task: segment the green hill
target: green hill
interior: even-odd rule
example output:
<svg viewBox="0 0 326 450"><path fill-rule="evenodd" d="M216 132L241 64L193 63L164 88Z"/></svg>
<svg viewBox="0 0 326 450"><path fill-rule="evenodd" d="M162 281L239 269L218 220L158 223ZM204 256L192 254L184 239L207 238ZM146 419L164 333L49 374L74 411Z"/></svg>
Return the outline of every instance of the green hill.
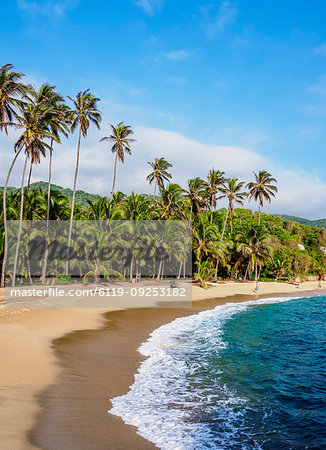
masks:
<svg viewBox="0 0 326 450"><path fill-rule="evenodd" d="M286 214L279 215L275 214L275 216L277 216L287 221L292 221L297 222L304 225L308 225L308 226L321 228L326 229L326 219L311 220L294 216L284 215Z"/></svg>
<svg viewBox="0 0 326 450"><path fill-rule="evenodd" d="M96 201L99 197L99 195L93 194L88 193L82 190L76 190L76 203L82 206L87 207L88 205L87 200L92 201ZM55 184L51 184L51 191L58 191L63 194L71 201L73 193L73 190L69 188L64 188ZM40 187L43 191L47 191L48 187L48 183L41 181L30 184L30 189L37 189ZM17 191L19 189L15 187L8 187L7 191L8 193ZM3 191L3 187L0 187L0 192Z"/></svg>

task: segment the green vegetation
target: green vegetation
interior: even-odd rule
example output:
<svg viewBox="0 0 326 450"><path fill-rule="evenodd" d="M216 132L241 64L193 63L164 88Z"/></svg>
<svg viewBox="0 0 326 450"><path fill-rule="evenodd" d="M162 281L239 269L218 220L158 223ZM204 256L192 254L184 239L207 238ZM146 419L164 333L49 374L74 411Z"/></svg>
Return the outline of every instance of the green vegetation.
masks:
<svg viewBox="0 0 326 450"><path fill-rule="evenodd" d="M311 226L309 227L314 227L326 229L326 219L311 220L294 216L293 216L283 214L277 216L287 221L292 221L297 222L301 224Z"/></svg>
<svg viewBox="0 0 326 450"><path fill-rule="evenodd" d="M83 207L87 207L89 203L87 202L95 202L101 196L94 194L88 193L82 190L76 190L76 194L75 199L76 204ZM73 192L73 190L69 188L64 188L55 184L51 184L51 192L55 191L64 195L71 203ZM38 181L40 182L30 183L30 190L39 190L39 187L43 192L48 190L48 182ZM21 190L11 186L7 188L8 194L14 193ZM3 187L0 186L0 193L3 193Z"/></svg>
<svg viewBox="0 0 326 450"><path fill-rule="evenodd" d="M277 193L276 180L265 169L253 174L255 179L248 184L236 178L227 178L224 172L213 168L208 173L206 181L198 177L189 179L185 188L171 181L172 177L168 170L172 165L162 156L149 163L151 170L145 180L154 185L154 195L137 194L133 192L128 196L119 191L115 191L118 161L124 163L126 154L131 155L133 129L121 122L116 126L110 124L112 134L101 139L112 143L111 151L114 155L112 188L110 199L78 191L77 184L79 161L82 156L82 140L86 139L90 124L100 128L101 114L97 107L99 100L87 90L78 93L75 98L69 98L72 103L71 109L53 87L45 83L37 92L33 87L21 84L23 74L13 72L13 67L8 63L0 68L0 128L6 135L12 126L21 132L14 146L14 153L3 190L3 199L0 205L0 260L2 264L1 283L3 287L8 243L7 220L17 220L19 224L13 274L15 275L18 260L27 250L19 248L22 231L22 220L44 220L48 229L49 220L70 221L69 244L72 220L166 220L172 228L175 220L190 220L192 225L193 277L203 287L207 287L207 281L225 278L289 280L297 276L316 275L326 271L326 231L267 214L262 212L264 201L270 202ZM79 134L76 152L76 167L73 182L73 190L65 189L51 184L51 173L52 161L63 136L68 136L77 129ZM49 177L47 182L34 183L24 190L27 163L30 167L29 176L34 165L39 163L49 155ZM20 189L8 188L10 176L19 157L25 158ZM110 276L106 268L97 264L87 274L98 281L101 276ZM247 198L258 202L258 214L236 206L242 206ZM41 282L46 282L48 248L45 244ZM179 276L185 263L181 238L178 243L180 247ZM162 263L154 276L161 280L164 275ZM133 278L133 263L138 264L132 256L128 277ZM219 199L227 200L227 209L220 209ZM68 274L68 249L65 274ZM103 243L106 239L105 234L100 236Z"/></svg>

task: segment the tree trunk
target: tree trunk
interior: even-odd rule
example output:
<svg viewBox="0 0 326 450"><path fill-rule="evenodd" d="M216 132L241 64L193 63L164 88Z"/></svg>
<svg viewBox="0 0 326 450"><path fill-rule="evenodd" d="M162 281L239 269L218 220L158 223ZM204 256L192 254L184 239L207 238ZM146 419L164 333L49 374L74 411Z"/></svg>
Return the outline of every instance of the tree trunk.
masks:
<svg viewBox="0 0 326 450"><path fill-rule="evenodd" d="M178 279L180 279L182 267L182 263L183 264L181 260L179 267L177 278Z"/></svg>
<svg viewBox="0 0 326 450"><path fill-rule="evenodd" d="M116 179L116 175L117 161L118 153L116 152L115 162L114 167L114 173L112 189L111 195L111 199L113 198L115 185Z"/></svg>
<svg viewBox="0 0 326 450"><path fill-rule="evenodd" d="M7 188L11 173L15 163L21 151L20 149L15 155L14 159L13 160L9 169L5 183L3 194L3 209L4 231L5 236L4 247L4 255L2 264L1 283L1 287L5 288L5 270L8 251L8 232L7 228L6 207L6 196Z"/></svg>
<svg viewBox="0 0 326 450"><path fill-rule="evenodd" d="M51 144L49 162L49 168L48 183L47 204L46 226L46 237L45 246L44 259L42 271L42 276L43 284L47 283L46 282L47 261L48 257L48 237L47 235L49 223L50 209L51 184L52 168L52 159L53 143L53 139L51 139Z"/></svg>
<svg viewBox="0 0 326 450"><path fill-rule="evenodd" d="M69 256L71 240L72 229L74 210L75 200L76 188L77 180L79 165L80 145L81 141L81 127L80 125L78 143L77 149L76 162L75 174L74 179L73 194L71 206L71 211L70 222L68 238L67 251L65 270L65 274L68 275L69 269Z"/></svg>
<svg viewBox="0 0 326 450"><path fill-rule="evenodd" d="M218 269L219 265L219 261L217 258L215 269L215 278L217 278Z"/></svg>
<svg viewBox="0 0 326 450"><path fill-rule="evenodd" d="M251 263L248 263L245 274L244 279L244 281L246 281L248 274L249 268L249 264Z"/></svg>
<svg viewBox="0 0 326 450"><path fill-rule="evenodd" d="M28 155L26 155L23 171L21 186L21 204L20 211L19 226L17 242L15 256L13 272L12 285L13 288L15 285L15 283L17 268L19 253L19 248L22 230L23 211L24 203L24 182L27 163L28 159Z"/></svg>
<svg viewBox="0 0 326 450"><path fill-rule="evenodd" d="M258 279L257 277L258 273L257 272L257 260L255 263L255 279L256 283Z"/></svg>
<svg viewBox="0 0 326 450"><path fill-rule="evenodd" d="M130 267L130 272L129 276L130 278L130 282L132 282L133 278L133 261L134 257L132 254L131 258Z"/></svg>
<svg viewBox="0 0 326 450"><path fill-rule="evenodd" d="M258 226L260 226L260 222L261 210L261 206L259 202L259 209L258 222Z"/></svg>
<svg viewBox="0 0 326 450"><path fill-rule="evenodd" d="M227 222L229 212L229 208L228 207L225 220L222 233L222 239L224 236L225 230Z"/></svg>
<svg viewBox="0 0 326 450"><path fill-rule="evenodd" d="M156 278L158 282L160 279L160 277L162 265L162 259L160 259L160 261L158 271L157 278Z"/></svg>
<svg viewBox="0 0 326 450"><path fill-rule="evenodd" d="M27 191L29 191L31 178L33 165L32 161L31 160L29 174L28 180Z"/></svg>

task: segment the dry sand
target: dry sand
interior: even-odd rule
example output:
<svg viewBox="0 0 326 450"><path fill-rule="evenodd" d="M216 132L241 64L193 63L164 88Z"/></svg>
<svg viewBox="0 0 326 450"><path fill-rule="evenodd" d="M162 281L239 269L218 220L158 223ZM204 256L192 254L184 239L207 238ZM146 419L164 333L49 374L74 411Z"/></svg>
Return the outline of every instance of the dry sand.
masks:
<svg viewBox="0 0 326 450"><path fill-rule="evenodd" d="M136 349L147 337L150 331L178 316L190 314L226 301L230 298L234 301L258 297L253 291L255 283L226 283L203 289L193 286L193 300L220 299L216 301L199 302L191 309L167 309L131 310L111 313L104 318L102 309L87 308L61 309L16 309L0 307L0 352L1 358L0 381L0 434L1 450L14 450L38 448L68 449L103 449L103 442L110 443L106 448L123 449L131 445L135 448L153 448L151 444L136 435L134 428L125 426L119 418L107 414L109 399L127 391L141 358ZM288 283L260 283L259 296L300 295L317 289L317 282L306 282L297 287ZM77 415L66 409L68 394L70 408L76 408ZM75 330L95 330L101 328L101 332L92 331L79 333L70 333ZM67 335L65 339L52 342L63 335ZM37 419L39 430L32 427ZM322 291L326 290L326 282L322 282ZM90 432L92 420L94 433ZM70 387L67 392L67 379Z"/></svg>

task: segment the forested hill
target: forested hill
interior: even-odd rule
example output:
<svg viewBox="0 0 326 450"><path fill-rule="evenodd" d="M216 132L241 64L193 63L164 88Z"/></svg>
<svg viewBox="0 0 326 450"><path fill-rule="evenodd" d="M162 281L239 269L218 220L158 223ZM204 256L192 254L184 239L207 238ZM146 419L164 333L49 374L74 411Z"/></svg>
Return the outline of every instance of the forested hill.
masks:
<svg viewBox="0 0 326 450"><path fill-rule="evenodd" d="M81 190L76 190L76 203L82 206L87 207L88 205L87 200L92 201L96 201L99 197L99 195L91 194ZM71 201L73 193L73 190L69 188L64 188L55 184L51 184L51 191L58 191L63 194ZM40 186L43 191L47 191L48 187L48 183L42 181L38 182L30 184L30 189L38 189ZM18 189L15 187L8 187L8 193L16 191ZM3 191L3 187L0 187L0 191Z"/></svg>
<svg viewBox="0 0 326 450"><path fill-rule="evenodd" d="M312 220L307 219L294 216L286 215L287 214L278 215L274 214L279 217L280 217L284 220L297 222L304 225L308 225L308 226L321 228L326 229L326 219Z"/></svg>
<svg viewBox="0 0 326 450"><path fill-rule="evenodd" d="M312 220L294 216L283 214L275 214L273 215L281 218L286 221L293 221L298 223L304 225L326 229L326 219ZM94 194L88 193L82 190L76 190L76 203L84 207L88 206L87 200L91 201L95 201L101 196ZM51 191L58 191L64 194L71 202L73 191L69 188L64 188L55 184L51 184ZM43 191L47 191L48 185L45 181L41 181L30 184L30 189L36 189L40 187ZM18 189L15 187L8 187L8 193L16 191ZM0 187L0 192L3 191L3 187Z"/></svg>

